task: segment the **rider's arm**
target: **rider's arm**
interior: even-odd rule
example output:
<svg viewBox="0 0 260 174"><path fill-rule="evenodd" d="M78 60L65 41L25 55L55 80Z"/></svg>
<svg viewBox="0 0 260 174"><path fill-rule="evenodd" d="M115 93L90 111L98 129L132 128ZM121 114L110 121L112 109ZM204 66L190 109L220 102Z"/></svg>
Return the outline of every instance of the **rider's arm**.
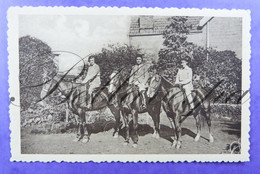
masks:
<svg viewBox="0 0 260 174"><path fill-rule="evenodd" d="M92 68L90 72L90 69L89 69L85 78L82 82L82 83L86 83L91 81L95 79L93 78L96 78L99 74L100 76L100 69L98 65L93 65L96 66Z"/></svg>
<svg viewBox="0 0 260 174"><path fill-rule="evenodd" d="M132 84L134 80L134 72L135 74L134 66L133 66L131 71L129 80L129 84Z"/></svg>
<svg viewBox="0 0 260 174"><path fill-rule="evenodd" d="M176 80L175 83L177 84L181 84L180 79L180 71L179 69L176 76Z"/></svg>
<svg viewBox="0 0 260 174"><path fill-rule="evenodd" d="M149 77L150 79L150 75L148 71L149 67L147 65L144 71L144 81L146 85L148 82Z"/></svg>

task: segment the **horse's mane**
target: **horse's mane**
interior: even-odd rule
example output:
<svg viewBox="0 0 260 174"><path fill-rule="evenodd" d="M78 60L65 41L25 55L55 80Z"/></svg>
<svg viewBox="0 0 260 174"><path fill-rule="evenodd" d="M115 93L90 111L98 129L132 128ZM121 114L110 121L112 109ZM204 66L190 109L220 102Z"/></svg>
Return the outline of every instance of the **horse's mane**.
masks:
<svg viewBox="0 0 260 174"><path fill-rule="evenodd" d="M173 84L173 83L166 79L165 77L161 76L162 80L162 83L164 83L167 89L168 87L168 89L171 88L177 87Z"/></svg>

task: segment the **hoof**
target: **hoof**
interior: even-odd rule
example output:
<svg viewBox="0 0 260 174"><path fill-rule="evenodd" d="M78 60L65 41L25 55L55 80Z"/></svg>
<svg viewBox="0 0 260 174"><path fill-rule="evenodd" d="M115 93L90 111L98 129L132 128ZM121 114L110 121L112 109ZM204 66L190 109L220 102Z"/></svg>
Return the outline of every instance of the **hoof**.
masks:
<svg viewBox="0 0 260 174"><path fill-rule="evenodd" d="M175 148L177 144L177 141L173 141L172 146L173 147Z"/></svg>
<svg viewBox="0 0 260 174"><path fill-rule="evenodd" d="M124 144L122 145L126 146L130 143L128 142L124 142Z"/></svg>
<svg viewBox="0 0 260 174"><path fill-rule="evenodd" d="M137 148L137 143L134 143L132 146L133 148Z"/></svg>
<svg viewBox="0 0 260 174"><path fill-rule="evenodd" d="M152 135L152 139L153 138L159 139L160 137L158 133L153 133Z"/></svg>
<svg viewBox="0 0 260 174"><path fill-rule="evenodd" d="M195 142L198 142L200 138L200 135L197 135L194 139Z"/></svg>
<svg viewBox="0 0 260 174"><path fill-rule="evenodd" d="M181 143L179 141L176 146L176 149L180 149L181 147Z"/></svg>
<svg viewBox="0 0 260 174"><path fill-rule="evenodd" d="M152 138L155 138L156 136L154 132L152 135Z"/></svg>
<svg viewBox="0 0 260 174"><path fill-rule="evenodd" d="M75 137L77 138L73 139L74 142L78 142L83 138L81 137Z"/></svg>
<svg viewBox="0 0 260 174"><path fill-rule="evenodd" d="M84 143L88 143L89 142L89 138L83 138L82 142Z"/></svg>
<svg viewBox="0 0 260 174"><path fill-rule="evenodd" d="M212 135L209 137L209 142L212 143L214 142L214 139Z"/></svg>
<svg viewBox="0 0 260 174"><path fill-rule="evenodd" d="M116 132L113 136L113 138L118 138L118 132Z"/></svg>
<svg viewBox="0 0 260 174"><path fill-rule="evenodd" d="M76 138L72 140L74 141L72 142L77 142L81 139L78 138Z"/></svg>

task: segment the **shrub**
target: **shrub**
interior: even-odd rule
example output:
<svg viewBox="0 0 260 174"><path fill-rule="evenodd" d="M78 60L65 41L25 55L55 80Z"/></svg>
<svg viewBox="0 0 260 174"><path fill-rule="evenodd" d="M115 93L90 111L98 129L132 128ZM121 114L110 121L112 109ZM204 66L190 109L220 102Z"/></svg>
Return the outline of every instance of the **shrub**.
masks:
<svg viewBox="0 0 260 174"><path fill-rule="evenodd" d="M107 48L103 48L101 52L93 55L95 58L96 63L100 66L101 70L101 78L102 84L104 84L108 81L109 77L113 70L122 70L121 72L123 76L130 74L131 69L135 62L138 51L137 49L131 46L125 45L108 45L108 47Z"/></svg>
<svg viewBox="0 0 260 174"><path fill-rule="evenodd" d="M187 42L187 35L189 32L189 27L186 23L187 19L184 17L170 17L170 24L166 26L165 30L163 34L164 39L164 48L159 51L159 59L157 65L157 70L165 77L170 81L174 82L177 74L177 71L180 65L180 58L188 56L191 58L191 62L189 66L193 69L193 74L208 82L202 88L211 88L221 80L223 80L221 84L215 89L215 94L217 99L219 100L215 102L230 103L236 103L241 94L241 60L237 58L235 53L229 50L221 51L217 51L213 49L207 49L198 46L192 43ZM232 95L232 93L236 93L229 99L228 100L228 96ZM209 57L209 60L207 60L207 53ZM221 94L224 92L224 95Z"/></svg>
<svg viewBox="0 0 260 174"><path fill-rule="evenodd" d="M241 106L239 103L238 105L234 104L215 104L211 105L211 110L212 118L216 119L217 120L225 120L236 121L240 121L241 119Z"/></svg>
<svg viewBox="0 0 260 174"><path fill-rule="evenodd" d="M29 36L26 36L19 38L19 67L20 93L21 97L20 101L22 110L26 110L29 107L31 103L36 101L40 99L40 92L42 89L43 78L42 75L44 70L51 74L51 73L55 73L57 68L53 60L54 56L51 51L51 48L47 44L36 38Z"/></svg>

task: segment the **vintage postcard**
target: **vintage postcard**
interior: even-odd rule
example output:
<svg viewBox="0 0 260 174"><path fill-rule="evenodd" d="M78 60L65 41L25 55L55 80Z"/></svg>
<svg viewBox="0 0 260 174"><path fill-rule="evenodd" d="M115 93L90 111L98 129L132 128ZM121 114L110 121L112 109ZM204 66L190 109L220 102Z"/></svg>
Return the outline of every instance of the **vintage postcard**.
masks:
<svg viewBox="0 0 260 174"><path fill-rule="evenodd" d="M106 161L137 162L169 162L173 161L230 162L249 161L250 99L249 89L250 85L250 10L183 9L169 8L140 8L34 7L11 7L8 11L8 36L10 101L11 161L20 161L31 162L35 161L48 162L52 161L83 162L93 161L98 162Z"/></svg>

